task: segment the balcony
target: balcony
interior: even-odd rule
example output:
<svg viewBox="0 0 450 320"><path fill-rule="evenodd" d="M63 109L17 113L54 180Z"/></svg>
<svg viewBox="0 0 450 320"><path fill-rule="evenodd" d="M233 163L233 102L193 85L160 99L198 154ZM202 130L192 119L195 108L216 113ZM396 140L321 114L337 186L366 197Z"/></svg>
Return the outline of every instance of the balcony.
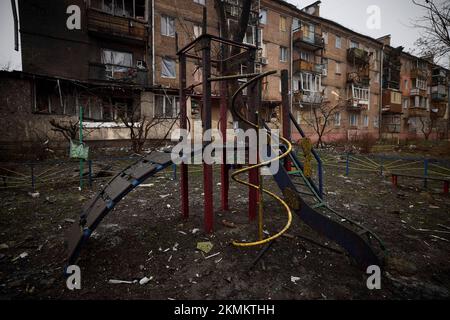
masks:
<svg viewBox="0 0 450 320"><path fill-rule="evenodd" d="M426 80L428 77L428 70L423 68L415 68L411 70L411 74L410 75L411 79L421 79Z"/></svg>
<svg viewBox="0 0 450 320"><path fill-rule="evenodd" d="M148 29L146 23L143 21L138 19L116 16L92 8L87 9L88 23L88 29L90 33L110 39L119 39L134 42L146 42L148 39Z"/></svg>
<svg viewBox="0 0 450 320"><path fill-rule="evenodd" d="M145 87L148 85L148 71L145 69L141 69L122 66L107 64L93 63L89 63L89 79L91 80L103 82L111 82L123 84L133 85Z"/></svg>
<svg viewBox="0 0 450 320"><path fill-rule="evenodd" d="M324 97L322 93L320 92L303 91L299 91L295 93L294 94L294 99L295 103L300 104L305 107L306 106L318 107L319 106L324 102Z"/></svg>
<svg viewBox="0 0 450 320"><path fill-rule="evenodd" d="M383 93L382 101L383 107L383 113L387 113L400 114L403 112L402 107L402 96L400 92L391 90L384 90Z"/></svg>
<svg viewBox="0 0 450 320"><path fill-rule="evenodd" d="M447 94L444 89L443 91L440 90L431 93L431 101L436 102L443 102L448 101L448 92Z"/></svg>
<svg viewBox="0 0 450 320"><path fill-rule="evenodd" d="M413 88L412 90L411 88L410 95L413 96L427 97L428 93L427 95L427 90L420 88Z"/></svg>
<svg viewBox="0 0 450 320"><path fill-rule="evenodd" d="M321 34L311 32L307 32L302 29L297 29L293 34L293 39L294 45L298 48L300 48L313 51L324 49L325 45L324 40Z"/></svg>
<svg viewBox="0 0 450 320"><path fill-rule="evenodd" d="M294 61L294 73L297 73L302 71L306 71L314 73L323 74L324 72L324 65L308 61L301 59L299 59Z"/></svg>
<svg viewBox="0 0 450 320"><path fill-rule="evenodd" d="M414 106L408 109L408 116L409 118L420 117L427 117L429 113L426 108L419 106Z"/></svg>
<svg viewBox="0 0 450 320"><path fill-rule="evenodd" d="M356 72L351 72L347 74L347 83L365 87L371 86L370 85L370 78L368 74L369 73L364 72L360 73Z"/></svg>
<svg viewBox="0 0 450 320"><path fill-rule="evenodd" d="M347 60L354 65L364 66L365 65L369 65L370 63L370 56L371 56L369 52L362 49L356 48L351 48L347 50Z"/></svg>

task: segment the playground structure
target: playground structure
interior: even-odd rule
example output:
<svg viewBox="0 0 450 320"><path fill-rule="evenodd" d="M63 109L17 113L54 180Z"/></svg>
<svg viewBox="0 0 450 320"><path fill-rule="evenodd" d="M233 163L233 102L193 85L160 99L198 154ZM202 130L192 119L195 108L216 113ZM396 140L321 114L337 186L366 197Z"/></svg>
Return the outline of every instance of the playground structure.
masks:
<svg viewBox="0 0 450 320"><path fill-rule="evenodd" d="M250 221L258 220L259 228L258 240L250 243L233 243L239 247L253 247L272 243L292 226L292 214L296 213L302 221L313 229L343 247L363 270L372 265L382 266L384 246L380 239L372 232L356 222L336 212L327 205L323 198L322 164L317 153L311 149L312 154L318 162L319 186L305 172L305 165L292 150L291 138L291 122L303 138L306 138L301 128L290 112L288 74L284 69L281 73L282 83L282 123L283 131L280 137L280 154L271 160L248 166L231 174L232 180L249 187L249 199L248 212ZM227 113L230 108L241 128L248 127L265 131L270 138L273 134L259 118L261 102L260 87L262 79L275 71L258 74L254 72L254 63L257 51L256 47L221 38L207 33L206 14L205 9L202 35L178 51L180 74L180 128L188 130L187 103L188 92L187 83L187 59L194 59L202 64L202 119L204 133L212 128L211 103L212 92L211 87L212 82L221 82L220 109L220 129L223 139L224 150L226 150ZM69 232L68 241L68 266L75 263L83 246L107 214L130 192L151 177L172 165L172 154L168 152L158 152L154 151L116 175L84 208L79 221L73 225ZM268 195L281 204L288 216L285 227L275 235L264 239L263 231L263 206L264 194ZM204 231L211 234L214 230L213 180L213 165L203 163L204 210ZM279 170L273 176L283 195L282 199L272 191L264 188L263 181L260 177L260 169L276 161L280 163ZM180 165L181 213L186 220L189 216L189 188L188 165L184 163ZM223 211L229 211L229 201L228 196L231 168L226 162L226 152L224 152L224 160L221 166L221 204ZM212 63L220 70L227 63L247 63L248 74L212 76ZM239 48L240 54L227 60L211 59L211 43L219 44L223 48L230 47ZM248 79L228 100L226 80ZM247 115L242 114L237 101L238 96L244 89L248 89L246 103ZM192 157L201 152L211 142L204 142L203 148L194 149L190 155L184 154L183 158ZM248 182L238 177L248 172ZM200 57L193 50L202 52Z"/></svg>

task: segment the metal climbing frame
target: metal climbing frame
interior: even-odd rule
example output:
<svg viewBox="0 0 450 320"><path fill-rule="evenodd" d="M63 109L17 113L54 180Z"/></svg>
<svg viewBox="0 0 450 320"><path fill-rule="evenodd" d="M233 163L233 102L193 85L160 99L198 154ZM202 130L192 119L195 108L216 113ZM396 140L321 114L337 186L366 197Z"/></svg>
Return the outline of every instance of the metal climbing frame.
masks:
<svg viewBox="0 0 450 320"><path fill-rule="evenodd" d="M187 107L188 89L193 87L187 87L187 60L190 59L202 63L202 83L194 86L202 85L202 120L204 133L212 128L212 104L211 100L212 94L211 84L215 81L221 81L220 86L220 127L223 140L224 150L226 146L227 114L228 109L227 94L227 87L223 77L217 78L211 78L212 64L215 64L217 68L223 71L226 64L235 63L247 64L250 74L254 73L254 63L257 50L255 46L244 44L209 34L207 28L207 11L204 7L203 18L203 34L177 52L179 58L180 90L181 128L187 130L188 126ZM203 163L204 204L204 226L206 233L212 233L214 228L213 179L213 166ZM181 164L181 192L182 214L184 218L189 218L189 186L188 169L186 164ZM226 163L226 153L221 166L221 193L222 209L226 212L229 208L228 202L229 182L229 167ZM211 54L211 47L213 43L220 45L222 54L226 48L234 47L240 49L240 53L227 59L212 59ZM249 187L249 220L254 220L257 215L258 191ZM250 88L249 108L248 112L250 116L254 118L259 97L257 88L254 86ZM258 185L258 170L251 170L249 174L249 183ZM204 148L208 145L211 137L204 137ZM201 56L197 55L196 51L201 51Z"/></svg>

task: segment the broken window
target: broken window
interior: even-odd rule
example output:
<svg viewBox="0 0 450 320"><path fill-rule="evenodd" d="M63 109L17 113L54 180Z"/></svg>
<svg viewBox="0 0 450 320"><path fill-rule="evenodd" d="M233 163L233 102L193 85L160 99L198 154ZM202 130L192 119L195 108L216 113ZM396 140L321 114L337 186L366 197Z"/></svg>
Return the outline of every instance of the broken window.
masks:
<svg viewBox="0 0 450 320"><path fill-rule="evenodd" d="M180 105L178 97L174 96L160 95L155 95L155 101L154 114L155 118L163 118L174 119L178 117L180 110Z"/></svg>
<svg viewBox="0 0 450 320"><path fill-rule="evenodd" d="M101 58L102 64L104 64L106 68L106 79L121 80L127 79L133 76L132 72L133 70L133 56L131 53L115 51L107 49L103 49Z"/></svg>
<svg viewBox="0 0 450 320"><path fill-rule="evenodd" d="M76 104L75 95L72 87L57 80L35 80L34 85L34 104L33 111L37 113L46 114L69 115L76 115Z"/></svg>
<svg viewBox="0 0 450 320"><path fill-rule="evenodd" d="M174 59L166 57L164 57L163 59L162 57L161 76L164 78L176 78L176 63Z"/></svg>
<svg viewBox="0 0 450 320"><path fill-rule="evenodd" d="M280 61L283 62L287 62L288 60L288 48L286 47L280 46Z"/></svg>
<svg viewBox="0 0 450 320"><path fill-rule="evenodd" d="M341 114L340 112L336 112L334 116L334 124L337 128L338 127L341 125Z"/></svg>
<svg viewBox="0 0 450 320"><path fill-rule="evenodd" d="M174 37L175 37L175 18L168 16L162 15L161 18L161 34L165 36Z"/></svg>
<svg viewBox="0 0 450 320"><path fill-rule="evenodd" d="M319 75L314 75L310 73L301 73L300 82L301 88L303 91L312 92L317 92L321 91L321 76Z"/></svg>
<svg viewBox="0 0 450 320"><path fill-rule="evenodd" d="M136 18L140 19L145 20L145 0L91 0L90 5L91 7L102 11L111 14L124 17L132 18Z"/></svg>

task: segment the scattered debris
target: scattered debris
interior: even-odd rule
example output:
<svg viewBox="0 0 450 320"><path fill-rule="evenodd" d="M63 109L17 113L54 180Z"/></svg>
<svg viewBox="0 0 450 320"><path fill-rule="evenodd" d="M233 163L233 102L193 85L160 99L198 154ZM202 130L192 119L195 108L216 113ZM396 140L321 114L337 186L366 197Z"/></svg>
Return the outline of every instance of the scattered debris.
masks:
<svg viewBox="0 0 450 320"><path fill-rule="evenodd" d="M5 243L1 244L0 245L0 250L5 250L9 249L9 246Z"/></svg>
<svg viewBox="0 0 450 320"><path fill-rule="evenodd" d="M450 242L450 240L437 236L433 235L431 235L432 238L446 242Z"/></svg>
<svg viewBox="0 0 450 320"><path fill-rule="evenodd" d="M73 219L66 219L63 221L71 224L75 223L75 220Z"/></svg>
<svg viewBox="0 0 450 320"><path fill-rule="evenodd" d="M205 257L205 260L207 260L215 257L221 254L219 251L218 253Z"/></svg>
<svg viewBox="0 0 450 320"><path fill-rule="evenodd" d="M295 284L302 279L298 277L291 276L291 282Z"/></svg>
<svg viewBox="0 0 450 320"><path fill-rule="evenodd" d="M222 224L227 227L230 228L237 228L237 227L233 222L229 222L225 220L222 220Z"/></svg>
<svg viewBox="0 0 450 320"><path fill-rule="evenodd" d="M167 198L168 197L172 195L170 194L166 194L168 195L160 195L160 198L163 199Z"/></svg>
<svg viewBox="0 0 450 320"><path fill-rule="evenodd" d="M196 228L195 227L192 231L192 235L193 233L194 235L198 233L199 231L200 233L200 229Z"/></svg>
<svg viewBox="0 0 450 320"><path fill-rule="evenodd" d="M113 279L108 281L109 284L133 284L137 283L137 280L133 281L130 281L116 280Z"/></svg>
<svg viewBox="0 0 450 320"><path fill-rule="evenodd" d="M213 246L214 245L210 242L201 242L197 243L197 249L207 254L212 250Z"/></svg>
<svg viewBox="0 0 450 320"><path fill-rule="evenodd" d="M187 233L183 231L178 231L179 233L183 235L187 235Z"/></svg>
<svg viewBox="0 0 450 320"><path fill-rule="evenodd" d="M29 192L28 194L33 198L35 199L40 197L40 193L38 192Z"/></svg>
<svg viewBox="0 0 450 320"><path fill-rule="evenodd" d="M149 277L145 277L143 278L139 281L140 286L141 285L144 285L148 283L152 280L153 280L153 277L147 278Z"/></svg>
<svg viewBox="0 0 450 320"><path fill-rule="evenodd" d="M142 184L138 187L152 187L155 185L153 184Z"/></svg>
<svg viewBox="0 0 450 320"><path fill-rule="evenodd" d="M18 256L11 261L14 262L20 259L26 259L24 258L28 257L28 253L26 252L24 252Z"/></svg>

